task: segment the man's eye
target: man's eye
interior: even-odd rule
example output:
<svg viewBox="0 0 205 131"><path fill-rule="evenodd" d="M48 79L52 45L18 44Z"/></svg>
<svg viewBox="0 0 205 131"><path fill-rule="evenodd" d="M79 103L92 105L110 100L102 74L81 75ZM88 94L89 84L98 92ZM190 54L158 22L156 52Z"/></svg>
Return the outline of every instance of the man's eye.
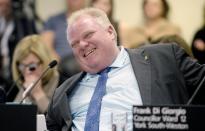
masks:
<svg viewBox="0 0 205 131"><path fill-rule="evenodd" d="M79 42L75 42L71 44L72 48L76 48Z"/></svg>
<svg viewBox="0 0 205 131"><path fill-rule="evenodd" d="M94 33L95 32L89 32L89 33L85 35L85 39L91 38Z"/></svg>

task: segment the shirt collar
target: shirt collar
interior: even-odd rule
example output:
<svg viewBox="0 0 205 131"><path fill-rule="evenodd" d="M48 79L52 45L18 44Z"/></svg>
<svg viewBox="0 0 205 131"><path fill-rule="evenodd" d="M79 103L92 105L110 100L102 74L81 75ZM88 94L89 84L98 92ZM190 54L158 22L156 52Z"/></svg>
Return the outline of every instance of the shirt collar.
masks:
<svg viewBox="0 0 205 131"><path fill-rule="evenodd" d="M128 58L128 53L126 51L123 46L118 47L120 48L120 52L117 57L114 61L109 67L114 68L121 68L122 67L129 62L128 60L129 56ZM95 76L97 74L93 74L87 73L87 75L83 78L85 79L92 76Z"/></svg>
<svg viewBox="0 0 205 131"><path fill-rule="evenodd" d="M128 55L123 46L121 46L120 49L121 49L120 52L117 57L114 61L109 67L115 67L113 68L118 67L123 67L126 63L128 56Z"/></svg>

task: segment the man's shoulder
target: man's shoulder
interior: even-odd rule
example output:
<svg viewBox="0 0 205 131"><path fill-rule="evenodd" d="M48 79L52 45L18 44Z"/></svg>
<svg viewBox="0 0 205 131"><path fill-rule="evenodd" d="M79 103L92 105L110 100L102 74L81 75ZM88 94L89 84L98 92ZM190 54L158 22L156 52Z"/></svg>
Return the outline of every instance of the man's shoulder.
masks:
<svg viewBox="0 0 205 131"><path fill-rule="evenodd" d="M66 18L65 13L60 13L56 15L54 15L48 18L46 22L44 24L44 30L56 30L56 28L60 25L58 24L62 25L61 24L66 22Z"/></svg>
<svg viewBox="0 0 205 131"><path fill-rule="evenodd" d="M66 17L64 12L57 14L49 17L47 21L46 20L46 24L49 23L58 23L60 21L64 20Z"/></svg>
<svg viewBox="0 0 205 131"><path fill-rule="evenodd" d="M159 52L169 50L173 50L175 48L179 48L179 47L176 43L172 42L174 43L170 43L164 44L165 43L161 44L163 43L153 44L147 44L142 46L138 48L132 49L127 49L131 52L136 52L134 53L138 52L140 53L141 52L145 52L143 51L150 52Z"/></svg>
<svg viewBox="0 0 205 131"><path fill-rule="evenodd" d="M185 50L178 45L176 44L178 43L169 43L165 44L159 44L145 45L141 47L134 49L127 49L128 54L129 52L130 57L133 56L137 56L135 57L142 56L147 55L151 57L149 58L157 58L155 59L164 58L173 58L180 55L185 53Z"/></svg>
<svg viewBox="0 0 205 131"><path fill-rule="evenodd" d="M150 51L155 50L168 49L173 48L175 46L179 46L175 43L156 43L158 44L153 44L145 45L139 48L141 48L147 50L152 50Z"/></svg>

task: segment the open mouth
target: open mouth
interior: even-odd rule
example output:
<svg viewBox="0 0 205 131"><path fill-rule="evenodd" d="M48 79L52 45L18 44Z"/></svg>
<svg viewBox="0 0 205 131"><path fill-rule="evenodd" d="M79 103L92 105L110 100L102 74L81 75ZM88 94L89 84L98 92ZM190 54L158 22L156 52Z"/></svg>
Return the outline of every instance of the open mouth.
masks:
<svg viewBox="0 0 205 131"><path fill-rule="evenodd" d="M97 48L94 48L90 50L84 54L84 57L86 57L93 53L96 49Z"/></svg>

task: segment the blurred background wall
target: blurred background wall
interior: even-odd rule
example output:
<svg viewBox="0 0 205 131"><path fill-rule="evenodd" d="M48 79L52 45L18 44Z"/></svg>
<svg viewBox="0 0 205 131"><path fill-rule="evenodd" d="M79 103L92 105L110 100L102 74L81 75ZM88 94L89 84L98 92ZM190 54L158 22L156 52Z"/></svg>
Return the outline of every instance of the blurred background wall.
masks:
<svg viewBox="0 0 205 131"><path fill-rule="evenodd" d="M182 30L182 35L186 41L187 41L190 45L192 40L193 36L197 29L201 27L203 19L203 7L205 3L205 0L168 0L168 2L170 6L170 13L169 17L172 22L180 26ZM141 21L142 23L142 0L115 0L115 10L114 14L116 19L128 25L129 26L133 26L138 25ZM43 20L47 20L48 17L61 11L65 8L64 5L65 0L36 0L37 4L37 12L39 15Z"/></svg>

